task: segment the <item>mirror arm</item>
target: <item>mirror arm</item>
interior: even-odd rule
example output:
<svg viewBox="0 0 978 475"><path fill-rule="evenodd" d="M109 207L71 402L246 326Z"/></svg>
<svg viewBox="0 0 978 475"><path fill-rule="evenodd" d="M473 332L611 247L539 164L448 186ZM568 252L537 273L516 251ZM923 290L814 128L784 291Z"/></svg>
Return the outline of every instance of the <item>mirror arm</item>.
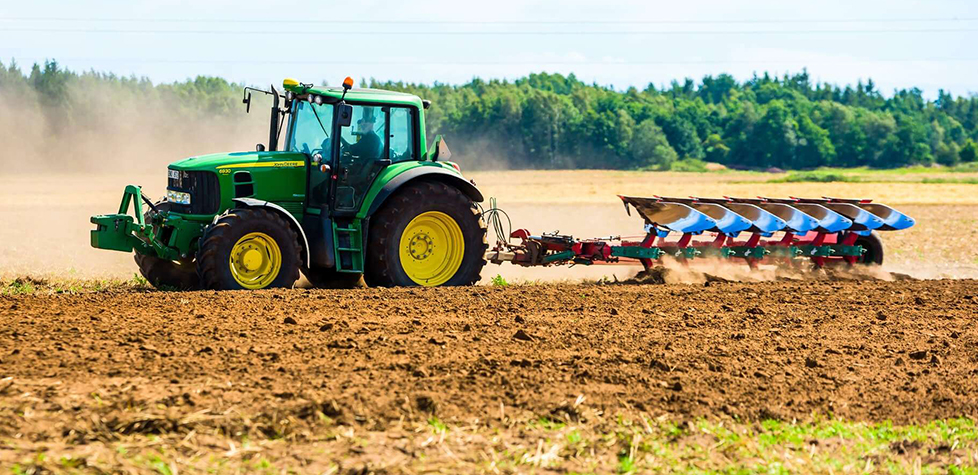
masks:
<svg viewBox="0 0 978 475"><path fill-rule="evenodd" d="M277 151L279 118L280 113L279 106L279 95L274 86L271 86L271 93L273 100L273 104L271 108L270 126L268 151Z"/></svg>
<svg viewBox="0 0 978 475"><path fill-rule="evenodd" d="M246 88L243 93L243 97L242 101L246 106L246 114L250 112L251 98L251 94Z"/></svg>

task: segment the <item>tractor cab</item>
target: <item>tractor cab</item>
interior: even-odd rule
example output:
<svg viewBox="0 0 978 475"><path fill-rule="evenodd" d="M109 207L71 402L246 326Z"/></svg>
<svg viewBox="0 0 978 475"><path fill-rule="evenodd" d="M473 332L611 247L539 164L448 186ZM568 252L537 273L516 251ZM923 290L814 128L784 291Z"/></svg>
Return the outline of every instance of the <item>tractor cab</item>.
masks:
<svg viewBox="0 0 978 475"><path fill-rule="evenodd" d="M428 103L413 95L372 89L354 89L352 79L347 77L341 87L317 87L290 79L283 81L284 95L272 88L271 92L246 87L243 101L250 111L251 91L272 95L273 102L268 151L302 152L309 160L309 204L316 208L326 206L339 215L355 214L371 185L381 170L394 163L421 160L426 154L424 127L424 109ZM265 146L260 144L257 149L264 150Z"/></svg>

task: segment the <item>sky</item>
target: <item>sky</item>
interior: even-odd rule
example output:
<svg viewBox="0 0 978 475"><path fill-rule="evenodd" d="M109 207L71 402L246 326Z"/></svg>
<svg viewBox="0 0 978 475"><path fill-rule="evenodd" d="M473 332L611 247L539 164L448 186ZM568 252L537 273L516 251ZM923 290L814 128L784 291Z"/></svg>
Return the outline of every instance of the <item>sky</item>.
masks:
<svg viewBox="0 0 978 475"><path fill-rule="evenodd" d="M0 61L7 65L14 58L22 67L51 58L73 70L93 70L149 78L155 82L172 82L207 74L250 85L280 84L286 76L305 82L339 84L345 76L411 82L461 84L475 78L516 79L532 72L573 73L581 80L619 88L669 85L670 81L729 73L741 80L766 72L779 75L807 69L813 80L841 85L872 79L886 96L895 89L917 87L932 99L940 88L959 96L978 92L978 0L799 1L795 0L609 1L520 1L464 2L456 0L408 1L364 0L356 2L223 0L174 2L139 0L64 2L48 0L17 1L0 0Z"/></svg>

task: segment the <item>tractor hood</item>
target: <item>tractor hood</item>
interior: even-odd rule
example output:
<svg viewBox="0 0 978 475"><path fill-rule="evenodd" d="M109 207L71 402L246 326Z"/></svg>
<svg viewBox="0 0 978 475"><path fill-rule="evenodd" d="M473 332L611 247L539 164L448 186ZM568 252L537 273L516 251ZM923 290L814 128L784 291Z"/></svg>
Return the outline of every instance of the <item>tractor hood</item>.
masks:
<svg viewBox="0 0 978 475"><path fill-rule="evenodd" d="M196 156L169 164L170 169L187 171L194 170L206 170L227 173L232 170L259 168L295 168L304 167L306 163L306 155L297 152L266 151L262 152L240 152L220 153Z"/></svg>

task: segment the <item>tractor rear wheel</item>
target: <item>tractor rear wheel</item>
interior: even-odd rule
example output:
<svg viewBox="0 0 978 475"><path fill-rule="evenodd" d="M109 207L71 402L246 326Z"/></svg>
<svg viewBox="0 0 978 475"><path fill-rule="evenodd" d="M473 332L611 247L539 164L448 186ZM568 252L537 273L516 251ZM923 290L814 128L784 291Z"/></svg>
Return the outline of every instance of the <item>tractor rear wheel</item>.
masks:
<svg viewBox="0 0 978 475"><path fill-rule="evenodd" d="M197 258L197 268L202 288L216 290L278 288L291 288L299 276L300 247L297 234L283 218L275 212L259 208L255 209L233 209L206 228L201 238Z"/></svg>
<svg viewBox="0 0 978 475"><path fill-rule="evenodd" d="M341 273L333 269L311 268L313 269L302 267L302 273L310 283L316 288L337 289L354 288L363 286L363 275L358 273Z"/></svg>
<svg viewBox="0 0 978 475"><path fill-rule="evenodd" d="M487 229L477 205L457 188L438 182L422 182L407 185L388 200L381 209L371 218L366 256L365 280L369 286L448 286L471 285L479 281L481 272L486 262L484 257L487 249L486 233Z"/></svg>
<svg viewBox="0 0 978 475"><path fill-rule="evenodd" d="M859 236L856 240L854 244L860 246L867 250L856 261L861 264L869 264L882 265L883 261L883 244L878 234L874 230L869 236Z"/></svg>
<svg viewBox="0 0 978 475"><path fill-rule="evenodd" d="M161 289L194 290L199 289L199 281L196 271L196 266L193 258L179 261L172 261L136 252L133 256L141 274L154 288ZM145 222L151 222L156 213L169 211L170 203L161 201L154 204L156 211L152 210L146 212L144 216ZM160 231L158 226L154 230L158 235Z"/></svg>

